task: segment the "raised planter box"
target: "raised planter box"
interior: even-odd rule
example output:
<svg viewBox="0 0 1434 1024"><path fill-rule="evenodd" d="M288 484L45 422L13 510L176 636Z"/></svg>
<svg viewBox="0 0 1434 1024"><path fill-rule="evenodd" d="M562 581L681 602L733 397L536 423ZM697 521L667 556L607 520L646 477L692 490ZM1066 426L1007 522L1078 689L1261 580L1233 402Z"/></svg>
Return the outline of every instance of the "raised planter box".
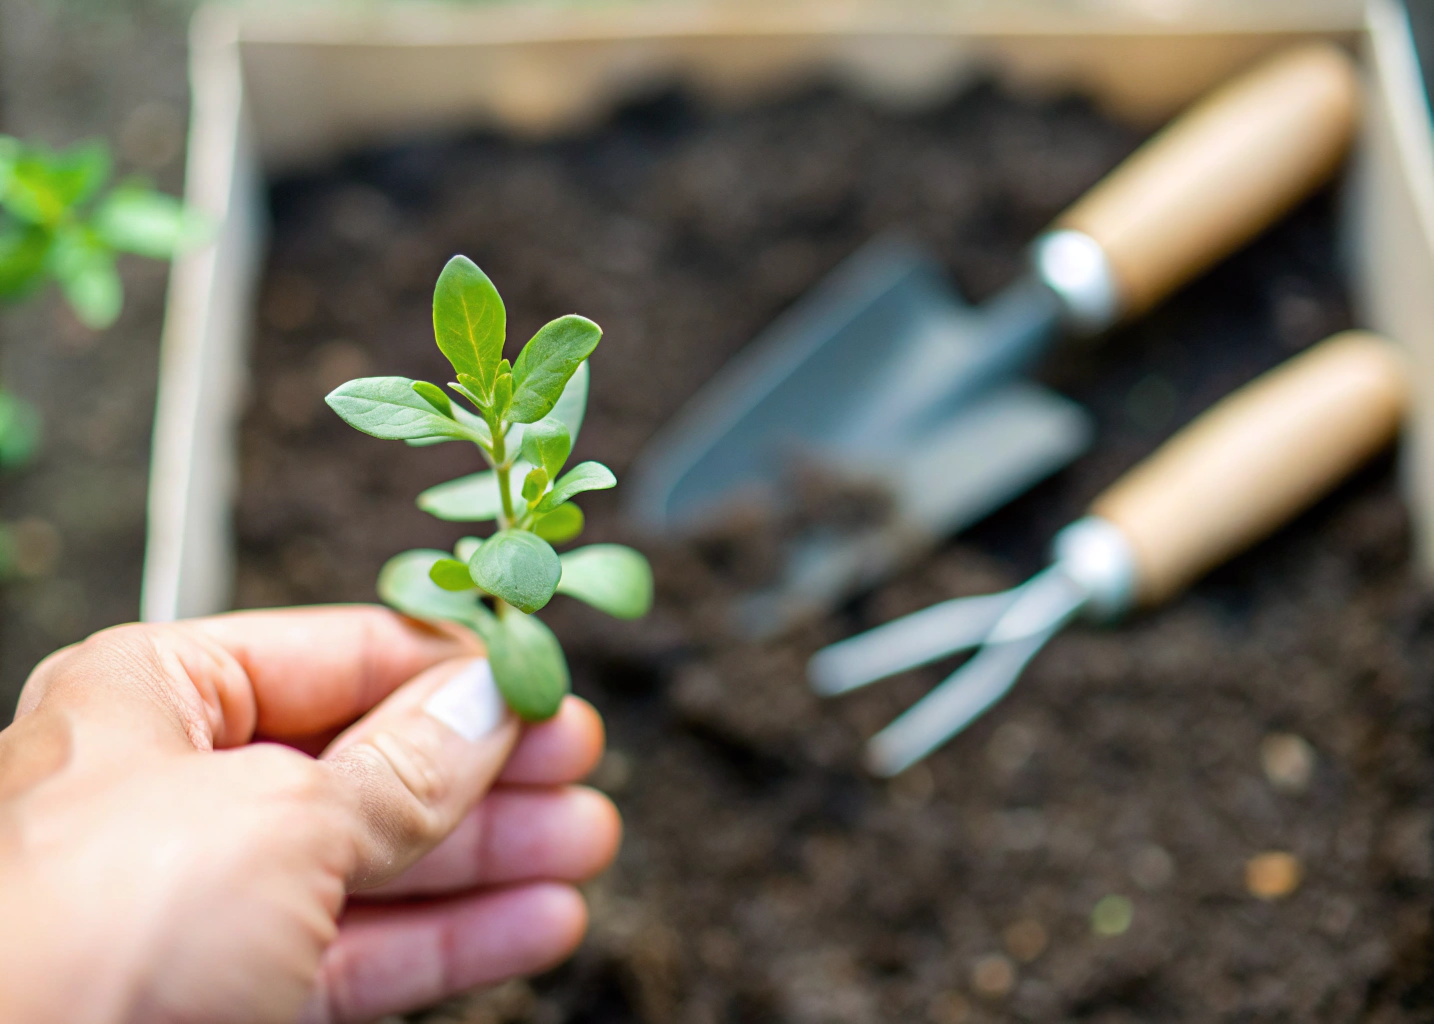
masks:
<svg viewBox="0 0 1434 1024"><path fill-rule="evenodd" d="M619 99L651 83L679 80L704 94L733 101L819 74L836 75L878 98L907 105L941 97L975 73L988 73L1016 89L1080 88L1122 116L1153 124L1255 57L1301 38L1332 37L1358 50L1367 66L1367 110L1347 187L1347 236L1352 286L1363 322L1398 339L1413 354L1421 397L1406 449L1408 491L1425 560L1434 564L1434 220L1434 155L1426 106L1404 15L1392 1L1302 0L1191 5L1144 2L1075 11L1065 5L1013 0L1002 4L617 6L604 11L401 7L322 12L204 10L195 19L192 37L193 114L186 195L218 224L216 243L175 264L164 340L155 439L142 615L152 621L221 611L230 601L233 573L231 514L235 477L235 434L253 287L264 249L264 175L313 163L350 149L427 131L495 124L521 133L547 133L597 119Z"/></svg>
<svg viewBox="0 0 1434 1024"><path fill-rule="evenodd" d="M1180 385L1183 418L1236 381L1347 322L1346 300L1412 350L1426 393L1404 462L1426 553L1432 550L1429 449L1434 316L1430 134L1404 26L1395 7L1304 3L1113 1L1079 15L1025 0L976 7L610 8L600 14L416 8L316 15L207 12L196 22L191 197L219 219L219 243L176 268L158 427L145 613L156 620L217 610L231 602L238 447L243 449L241 604L366 598L380 562L400 547L450 544L458 529L420 515L410 501L442 457L463 472L474 452L389 447L344 428L321 405L320 368L337 347L377 371L424 375L429 268L464 250L495 273L518 323L573 308L609 328L583 444L614 466L708 371L808 283L768 286L766 254L810 246L805 273L815 276L888 219L946 226L952 275L975 293L1015 264L1026 233L1107 165L1081 146L1110 158L1204 88L1267 51L1306 37L1332 37L1362 54L1370 83L1363 136L1340 195L1351 288L1339 288L1332 206L1325 194L1108 345L1051 359L1081 367L1056 383L1102 418L1102 445L1054 481L833 619L761 646L708 630L714 604L763 547L651 545L661 597L652 620L617 629L559 601L543 612L567 646L578 689L604 709L614 750L596 782L621 798L631 841L616 868L592 887L593 936L571 966L474 1013L512 1017L525 999L569 1018L972 1021L1009 1009L1012 1018L1262 1016L1424 1019L1429 888L1428 601L1404 560L1406 524L1387 462L1170 608L1111 630L1072 630L1040 658L1004 704L936 757L887 786L860 776L859 742L944 668L821 705L802 686L799 667L814 645L942 595L1004 585L1061 520L1174 425L1135 426L1129 403L1145 380ZM1242 873L1255 853L1289 850L1308 870L1298 893L1262 904ZM404 214L357 240L337 200L375 193ZM1131 931L1117 938L1093 929L1090 914L1107 893L1132 898ZM320 298L309 321L285 326L273 301L297 280ZM883 104L937 104L930 113L885 112L846 94L800 88L836 76ZM676 80L737 112L733 118L675 94L606 111ZM1033 102L1010 91L1060 96L1074 86L1138 129L1095 117L1083 101ZM615 503L586 506L594 534L622 540ZM807 195L845 218L824 237L802 213ZM264 178L278 181L272 255L264 255ZM801 183L694 171L779 166ZM602 125L550 148L513 138ZM1004 84L943 103L972 78L991 74ZM884 133L848 146L847 126L869 119ZM238 425L246 366L261 398ZM986 199L1004 235L961 208ZM917 200L890 213L881 200L905 186ZM250 308L264 265L264 317ZM614 223L647 242L610 242Z"/></svg>

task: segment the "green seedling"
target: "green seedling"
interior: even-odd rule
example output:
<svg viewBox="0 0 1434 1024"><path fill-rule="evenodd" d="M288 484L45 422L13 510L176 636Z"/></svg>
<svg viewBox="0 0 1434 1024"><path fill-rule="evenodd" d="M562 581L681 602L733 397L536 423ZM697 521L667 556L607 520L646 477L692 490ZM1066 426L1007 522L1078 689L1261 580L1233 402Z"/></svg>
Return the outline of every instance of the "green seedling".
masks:
<svg viewBox="0 0 1434 1024"><path fill-rule="evenodd" d="M576 539L584 527L583 512L572 500L581 493L615 487L615 474L598 462L584 462L564 471L586 409L589 358L602 336L598 325L576 314L562 317L542 327L511 364L503 357L507 313L495 286L470 259L456 255L441 272L434 294L433 319L437 346L452 365L457 379L447 386L460 401L432 383L399 377L364 378L347 382L328 395L327 402L349 425L374 436L420 446L464 440L476 445L490 469L430 488L416 499L420 508L445 521L496 524L490 537L464 537L452 551L412 550L392 558L379 573L378 592L385 602L408 615L454 621L476 632L485 642L495 680L511 709L529 721L553 716L569 688L569 672L558 638L533 614L563 593L619 618L641 618L651 607L653 582L647 559L630 547L600 543L558 554L554 547Z"/></svg>
<svg viewBox="0 0 1434 1024"><path fill-rule="evenodd" d="M84 142L59 151L0 134L0 300L13 301L28 297L49 280L57 282L80 321L98 330L114 323L123 305L123 288L115 265L118 253L130 253L166 259L202 238L207 229L204 219L173 197L157 192L139 180L126 180L106 190L113 171L109 149L101 142Z"/></svg>

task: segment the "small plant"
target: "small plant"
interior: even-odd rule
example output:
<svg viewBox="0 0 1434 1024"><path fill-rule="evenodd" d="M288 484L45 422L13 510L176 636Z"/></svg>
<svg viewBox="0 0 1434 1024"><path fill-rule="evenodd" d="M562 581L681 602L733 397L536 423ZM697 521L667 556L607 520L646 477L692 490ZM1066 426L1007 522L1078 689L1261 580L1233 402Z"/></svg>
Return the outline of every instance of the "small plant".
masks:
<svg viewBox="0 0 1434 1024"><path fill-rule="evenodd" d="M101 194L113 173L109 149L101 142L84 142L59 151L0 134L0 300L13 301L27 297L48 280L56 280L80 321L97 330L113 324L123 306L123 289L116 267L116 255L122 251L165 260L200 238L206 229L203 219L173 197L155 191L139 180L127 180Z"/></svg>
<svg viewBox="0 0 1434 1024"><path fill-rule="evenodd" d="M588 384L588 359L602 336L598 325L575 314L553 320L538 331L511 364L504 357L506 310L491 280L469 259L457 255L444 267L434 292L433 319L437 344L458 376L448 387L476 411L469 411L435 384L398 377L363 378L343 384L327 397L328 404L350 425L373 436L423 446L457 440L474 442L491 468L426 490L417 499L419 507L440 519L457 522L494 522L497 530L485 539L466 537L452 551L414 550L396 556L382 568L377 587L384 602L409 615L455 621L475 631L485 642L496 683L513 711L529 721L552 717L570 687L567 664L556 636L533 615L557 594L567 594L618 618L639 618L649 610L652 599L652 571L641 553L617 544L595 544L558 555L552 546L574 540L584 528L584 514L572 500L580 493L615 487L615 474L598 462L583 462L563 473L585 412Z"/></svg>
<svg viewBox="0 0 1434 1024"><path fill-rule="evenodd" d="M155 191L139 180L128 180L104 192L113 170L108 148L101 142L84 142L60 151L0 134L0 301L15 302L33 295L46 281L57 281L76 316L90 328L103 329L115 322L123 306L123 289L116 267L116 254L125 252L166 260L207 233L205 220L173 197ZM0 472L27 464L39 445L40 418L33 406L0 386ZM0 580L11 574L15 544L12 531L0 522Z"/></svg>

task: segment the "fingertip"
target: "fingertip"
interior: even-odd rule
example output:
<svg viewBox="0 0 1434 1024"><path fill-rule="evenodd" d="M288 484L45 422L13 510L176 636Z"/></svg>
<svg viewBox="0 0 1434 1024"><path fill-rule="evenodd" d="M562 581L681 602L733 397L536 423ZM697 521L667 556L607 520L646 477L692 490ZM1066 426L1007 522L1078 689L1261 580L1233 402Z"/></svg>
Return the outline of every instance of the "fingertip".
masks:
<svg viewBox="0 0 1434 1024"><path fill-rule="evenodd" d="M585 860L578 875L579 881L591 878L605 871L611 864L619 851L623 836L623 822L616 805L604 794L589 787L574 787L571 798L575 820L575 834L586 837Z"/></svg>
<svg viewBox="0 0 1434 1024"><path fill-rule="evenodd" d="M600 761L605 747L605 728L602 718L590 703L574 695L568 695L555 716L547 721L528 726L500 776L501 782L530 785L556 785L573 782L586 777Z"/></svg>
<svg viewBox="0 0 1434 1024"><path fill-rule="evenodd" d="M535 932L546 936L549 959L540 969L545 970L558 964L572 956L584 939L590 922L588 906L580 891L573 885L555 882L540 882L528 887L526 903L532 916Z"/></svg>

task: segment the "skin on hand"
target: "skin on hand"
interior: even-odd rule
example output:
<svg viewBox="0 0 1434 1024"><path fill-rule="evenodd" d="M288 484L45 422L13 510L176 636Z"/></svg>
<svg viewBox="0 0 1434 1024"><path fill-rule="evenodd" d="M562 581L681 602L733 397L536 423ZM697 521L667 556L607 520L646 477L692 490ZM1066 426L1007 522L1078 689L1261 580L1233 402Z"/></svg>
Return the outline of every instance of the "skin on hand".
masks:
<svg viewBox="0 0 1434 1024"><path fill-rule="evenodd" d="M445 695L481 693L480 647L465 632L436 629L376 607L337 607L242 613L170 625L118 626L52 656L37 668L22 694L15 722L0 739L0 1020L233 1024L357 1022L411 1010L461 991L548 968L572 953L586 928L586 910L575 884L605 869L621 836L617 812L604 796L576 784L602 756L603 724L589 704L569 696L554 719L525 729L500 706L486 718L435 711Z"/></svg>

